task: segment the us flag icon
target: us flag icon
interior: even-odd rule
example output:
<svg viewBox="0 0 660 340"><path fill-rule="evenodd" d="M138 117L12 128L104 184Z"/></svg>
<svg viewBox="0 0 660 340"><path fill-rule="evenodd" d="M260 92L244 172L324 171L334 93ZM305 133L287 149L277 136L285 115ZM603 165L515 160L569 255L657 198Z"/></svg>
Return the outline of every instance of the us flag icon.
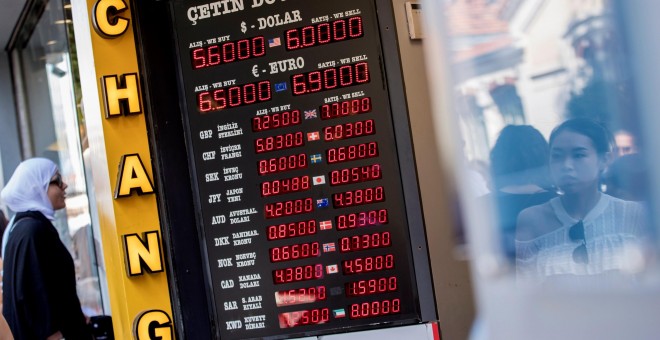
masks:
<svg viewBox="0 0 660 340"><path fill-rule="evenodd" d="M325 176L323 175L319 176L314 176L313 179L313 184L316 185L321 185L326 183Z"/></svg>
<svg viewBox="0 0 660 340"><path fill-rule="evenodd" d="M332 229L332 221L330 220L324 220L326 221L321 221L319 225L321 231L322 230L328 230Z"/></svg>

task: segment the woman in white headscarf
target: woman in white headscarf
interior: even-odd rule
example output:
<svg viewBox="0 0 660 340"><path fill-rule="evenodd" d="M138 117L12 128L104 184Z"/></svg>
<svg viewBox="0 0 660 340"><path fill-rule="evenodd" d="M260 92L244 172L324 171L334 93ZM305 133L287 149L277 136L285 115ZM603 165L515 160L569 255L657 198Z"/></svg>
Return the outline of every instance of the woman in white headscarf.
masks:
<svg viewBox="0 0 660 340"><path fill-rule="evenodd" d="M57 231L51 222L54 218L54 211L65 208L65 191L67 186L63 181L56 164L45 158L33 158L25 161L20 164L1 193L1 198L8 207L16 213L6 230L2 249L4 266L3 289L3 313L16 339L91 339L76 291L75 269L72 257L60 239Z"/></svg>

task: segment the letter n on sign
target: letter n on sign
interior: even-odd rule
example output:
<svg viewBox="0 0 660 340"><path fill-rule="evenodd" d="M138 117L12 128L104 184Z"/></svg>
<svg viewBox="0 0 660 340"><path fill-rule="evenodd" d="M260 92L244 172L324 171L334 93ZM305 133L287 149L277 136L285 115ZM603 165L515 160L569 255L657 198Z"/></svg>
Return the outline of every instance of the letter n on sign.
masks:
<svg viewBox="0 0 660 340"><path fill-rule="evenodd" d="M150 273L162 272L164 269L161 253L161 248L158 231L151 231L144 233L144 240L140 238L138 234L128 234L123 236L124 241L127 270L129 276L134 276L143 275L145 270Z"/></svg>

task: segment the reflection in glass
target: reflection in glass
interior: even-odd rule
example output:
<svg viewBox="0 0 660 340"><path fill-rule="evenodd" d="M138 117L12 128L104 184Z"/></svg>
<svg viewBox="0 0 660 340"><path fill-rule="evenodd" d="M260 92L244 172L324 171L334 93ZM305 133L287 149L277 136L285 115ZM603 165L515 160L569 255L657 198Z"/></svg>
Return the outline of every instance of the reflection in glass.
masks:
<svg viewBox="0 0 660 340"><path fill-rule="evenodd" d="M71 253L75 263L79 295L84 313L90 316L103 314L98 272L102 267L97 260L100 242L94 238L91 226L91 220L80 139L83 131L79 106L80 101L77 74L70 16L70 5L67 10L61 0L49 1L34 30L24 46L19 51L31 129L30 135L36 156L49 158L58 164L64 181L67 185L67 208L57 212L54 224L58 230L60 237Z"/></svg>
<svg viewBox="0 0 660 340"><path fill-rule="evenodd" d="M517 228L517 269L519 278L540 281L549 276L609 275L615 273L634 273L644 265L640 263L646 229L644 208L639 202L625 201L601 192L600 182L603 173L610 163L613 155L612 136L605 127L590 119L578 118L564 122L553 131L550 137L550 175L561 195L546 203L525 209L519 214Z"/></svg>
<svg viewBox="0 0 660 340"><path fill-rule="evenodd" d="M497 228L501 234L502 249L511 264L515 262L515 241L517 218L518 214L525 208L544 203L556 196L548 171L549 151L548 143L539 131L530 125L507 125L501 132L490 154L490 164L493 192L483 197L480 204L485 204L495 199Z"/></svg>
<svg viewBox="0 0 660 340"><path fill-rule="evenodd" d="M491 204L495 209L495 222L488 226L498 231L499 256L518 266L519 277L542 281L551 276L575 279L579 276L637 274L644 271L654 250L645 204L648 199L645 158L638 118L619 32L606 0L568 0L546 1L524 0L445 0L446 29L448 33L455 107L464 146L464 154L467 164L487 164L490 193L476 201L481 204ZM571 237L569 229L582 224L584 237Z"/></svg>

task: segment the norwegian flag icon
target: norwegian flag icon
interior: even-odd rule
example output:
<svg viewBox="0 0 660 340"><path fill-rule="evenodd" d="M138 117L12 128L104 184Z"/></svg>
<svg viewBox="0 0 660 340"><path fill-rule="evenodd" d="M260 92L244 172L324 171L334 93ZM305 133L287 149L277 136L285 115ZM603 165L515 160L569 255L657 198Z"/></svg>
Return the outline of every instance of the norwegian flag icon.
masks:
<svg viewBox="0 0 660 340"><path fill-rule="evenodd" d="M324 243L323 246L323 251L326 252L332 252L336 251L336 247L334 242L330 242L332 243Z"/></svg>

